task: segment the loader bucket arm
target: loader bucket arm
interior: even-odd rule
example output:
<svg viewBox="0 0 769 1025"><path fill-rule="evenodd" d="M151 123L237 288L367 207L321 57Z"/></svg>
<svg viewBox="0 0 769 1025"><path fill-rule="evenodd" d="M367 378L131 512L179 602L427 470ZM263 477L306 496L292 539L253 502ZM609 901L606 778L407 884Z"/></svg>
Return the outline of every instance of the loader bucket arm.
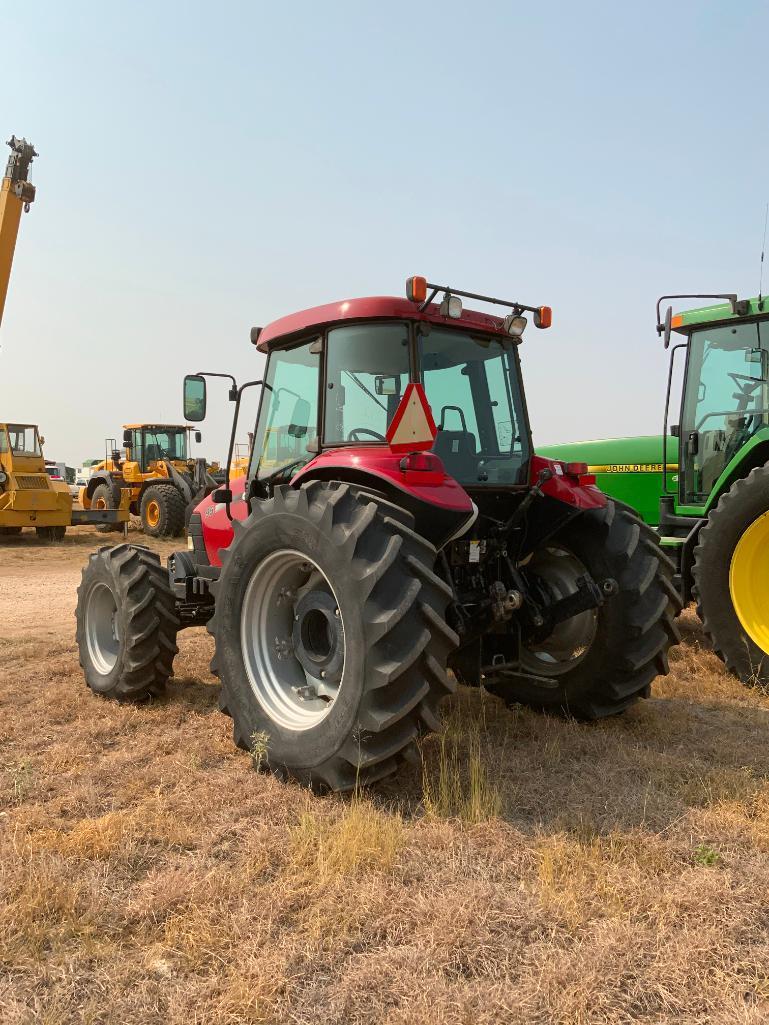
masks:
<svg viewBox="0 0 769 1025"><path fill-rule="evenodd" d="M35 197L35 188L27 179L30 163L37 154L32 145L13 136L8 142L11 152L0 188L0 324L2 319L22 210L28 210Z"/></svg>

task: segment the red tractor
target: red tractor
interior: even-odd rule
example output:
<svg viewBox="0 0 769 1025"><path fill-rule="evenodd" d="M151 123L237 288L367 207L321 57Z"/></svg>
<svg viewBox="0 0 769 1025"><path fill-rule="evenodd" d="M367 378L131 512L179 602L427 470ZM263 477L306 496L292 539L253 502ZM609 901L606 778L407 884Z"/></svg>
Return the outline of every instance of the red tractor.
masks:
<svg viewBox="0 0 769 1025"><path fill-rule="evenodd" d="M380 297L345 301L303 311L252 331L252 341L267 358L264 380L229 389L236 403L232 435L234 445L241 394L247 387L262 386L249 471L200 502L190 519L188 549L171 555L166 568L148 549L130 544L101 549L89 558L78 593L77 638L86 681L95 692L122 700L146 698L160 690L172 673L178 629L205 623L217 643L212 668L221 681L220 707L233 718L235 743L246 749L266 748L265 764L279 776L321 789L345 790L387 777L415 752L419 733L439 728L439 704L456 683L485 687L507 700L592 720L624 711L667 669L667 649L678 640L674 619L681 606L672 582L673 567L661 552L656 536L629 508L605 498L581 465L545 459L533 453L518 348L529 313L538 327L549 327L551 311L429 284L421 277L407 282L407 299ZM205 417L206 374L185 378L185 417L194 422ZM463 297L510 308L504 318L461 308Z"/></svg>

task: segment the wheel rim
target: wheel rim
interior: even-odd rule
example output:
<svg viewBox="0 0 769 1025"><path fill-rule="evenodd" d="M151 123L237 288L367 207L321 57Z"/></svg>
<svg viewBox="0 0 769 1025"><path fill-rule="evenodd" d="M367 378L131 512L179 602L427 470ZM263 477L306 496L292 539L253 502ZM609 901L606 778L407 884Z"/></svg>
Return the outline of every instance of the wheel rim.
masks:
<svg viewBox="0 0 769 1025"><path fill-rule="evenodd" d="M103 510L107 508L106 500L101 496L95 500L94 507L98 510Z"/></svg>
<svg viewBox="0 0 769 1025"><path fill-rule="evenodd" d="M297 732L313 728L328 716L341 690L345 660L344 625L335 594L325 574L313 560L295 550L283 550L270 554L256 566L247 584L241 611L241 642L245 668L253 691L264 711L281 727Z"/></svg>
<svg viewBox="0 0 769 1025"><path fill-rule="evenodd" d="M105 583L97 583L89 592L85 615L86 636L89 653L93 665L101 675L108 675L115 666L119 652L120 641L117 608L113 593Z"/></svg>
<svg viewBox="0 0 769 1025"><path fill-rule="evenodd" d="M769 511L756 519L743 534L734 550L730 567L729 582L731 601L741 625L751 640L763 651L769 653L769 609L766 596L766 583L769 578Z"/></svg>
<svg viewBox="0 0 769 1025"><path fill-rule="evenodd" d="M595 638L598 622L597 609L590 609L556 625L548 637L521 647L521 661L524 667L538 675L557 676L570 671L585 658ZM578 591L577 580L589 573L583 563L571 552L564 548L552 546L537 551L526 566L527 574L538 577L546 586L553 600L559 600Z"/></svg>
<svg viewBox="0 0 769 1025"><path fill-rule="evenodd" d="M154 499L147 503L146 512L146 517L148 525L152 527L156 527L160 520L160 507L158 502Z"/></svg>

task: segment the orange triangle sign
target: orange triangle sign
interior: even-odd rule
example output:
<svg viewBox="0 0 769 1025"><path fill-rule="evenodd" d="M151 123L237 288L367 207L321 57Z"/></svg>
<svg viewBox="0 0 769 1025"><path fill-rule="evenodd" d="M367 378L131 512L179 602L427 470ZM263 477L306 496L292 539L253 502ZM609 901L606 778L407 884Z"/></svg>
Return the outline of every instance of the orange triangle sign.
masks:
<svg viewBox="0 0 769 1025"><path fill-rule="evenodd" d="M386 434L386 438L392 452L422 451L431 449L437 433L436 427L422 384L410 383L407 387Z"/></svg>

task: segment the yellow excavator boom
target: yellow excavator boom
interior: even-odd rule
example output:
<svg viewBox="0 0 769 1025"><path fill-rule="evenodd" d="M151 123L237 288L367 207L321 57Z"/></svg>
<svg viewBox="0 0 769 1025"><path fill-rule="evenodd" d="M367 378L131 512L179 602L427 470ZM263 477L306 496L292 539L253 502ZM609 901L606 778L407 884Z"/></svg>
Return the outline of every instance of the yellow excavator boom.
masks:
<svg viewBox="0 0 769 1025"><path fill-rule="evenodd" d="M0 188L0 324L2 319L22 210L28 210L35 197L35 187L27 180L30 164L37 154L32 145L13 136L7 143L12 150Z"/></svg>

